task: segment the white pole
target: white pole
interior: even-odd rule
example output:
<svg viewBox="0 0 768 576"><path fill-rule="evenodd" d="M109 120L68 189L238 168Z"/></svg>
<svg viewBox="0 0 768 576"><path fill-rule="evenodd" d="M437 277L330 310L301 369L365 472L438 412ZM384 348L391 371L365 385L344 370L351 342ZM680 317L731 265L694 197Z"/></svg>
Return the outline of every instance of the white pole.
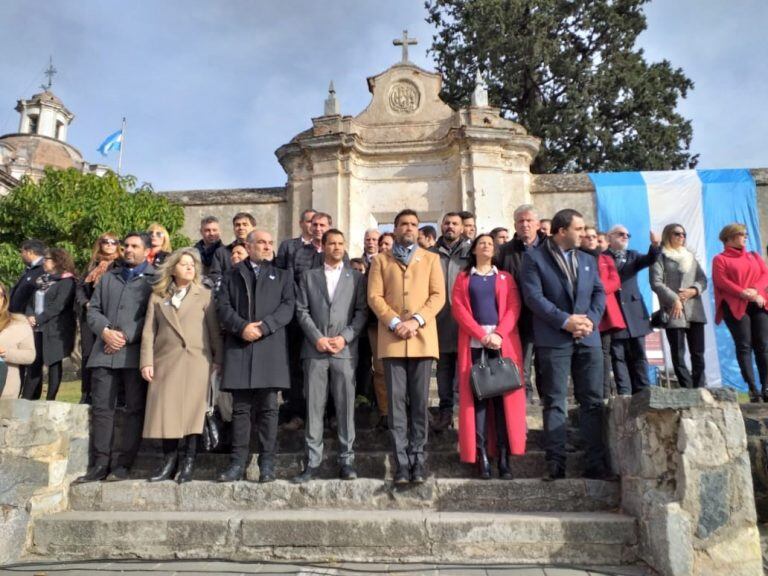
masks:
<svg viewBox="0 0 768 576"><path fill-rule="evenodd" d="M119 154L118 159L117 171L118 177L121 172L123 153L125 145L126 118L122 117L121 138Z"/></svg>

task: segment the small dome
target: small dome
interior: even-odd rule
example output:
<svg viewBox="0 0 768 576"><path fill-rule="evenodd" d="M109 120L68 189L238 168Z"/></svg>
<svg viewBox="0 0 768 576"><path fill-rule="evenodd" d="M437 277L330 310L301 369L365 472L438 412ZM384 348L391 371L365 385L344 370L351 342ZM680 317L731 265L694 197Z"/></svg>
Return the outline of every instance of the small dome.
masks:
<svg viewBox="0 0 768 576"><path fill-rule="evenodd" d="M34 95L30 98L30 103L36 103L40 102L49 103L55 104L62 107L64 106L63 102L54 94L48 90Z"/></svg>

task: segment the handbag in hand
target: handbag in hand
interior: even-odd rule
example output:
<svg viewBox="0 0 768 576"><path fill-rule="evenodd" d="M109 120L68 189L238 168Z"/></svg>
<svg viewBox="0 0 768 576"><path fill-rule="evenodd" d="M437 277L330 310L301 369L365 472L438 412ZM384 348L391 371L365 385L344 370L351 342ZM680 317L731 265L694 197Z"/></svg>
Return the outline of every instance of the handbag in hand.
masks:
<svg viewBox="0 0 768 576"><path fill-rule="evenodd" d="M652 313L650 320L650 324L652 328L656 329L660 329L665 328L669 320L669 314L662 308Z"/></svg>
<svg viewBox="0 0 768 576"><path fill-rule="evenodd" d="M522 384L517 366L509 358L505 358L500 355L496 358L488 359L486 349L482 347L481 358L471 367L470 380L474 396L479 400L496 397L521 388Z"/></svg>
<svg viewBox="0 0 768 576"><path fill-rule="evenodd" d="M208 404L204 419L204 425L202 435L202 447L207 453L215 450L220 446L223 427L223 422L214 405L214 388L217 388L215 380L216 374L214 373L211 378L211 382L209 387Z"/></svg>

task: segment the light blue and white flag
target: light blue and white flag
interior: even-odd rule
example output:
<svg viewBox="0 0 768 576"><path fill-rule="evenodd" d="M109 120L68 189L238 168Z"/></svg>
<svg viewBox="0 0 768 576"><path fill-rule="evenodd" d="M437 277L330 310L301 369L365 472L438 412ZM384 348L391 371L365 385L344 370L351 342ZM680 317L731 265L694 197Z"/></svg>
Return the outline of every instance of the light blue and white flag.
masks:
<svg viewBox="0 0 768 576"><path fill-rule="evenodd" d="M736 359L733 341L724 323L714 326L714 290L711 279L711 260L724 249L718 238L719 232L726 224L737 222L745 224L749 235L748 249L761 253L760 232L755 183L748 170L734 169L730 170L687 170L650 172L594 173L589 175L596 189L598 227L604 231L617 224L625 225L631 234L629 248L645 253L649 245L648 233L651 229L660 233L665 225L673 222L683 225L687 232L687 245L696 255L707 275L708 283L704 301L708 321L705 331L706 350L705 354L707 385L711 387L720 385L746 390L746 385L741 376ZM643 271L637 279L649 311L658 308L656 297L651 293L647 271Z"/></svg>
<svg viewBox="0 0 768 576"><path fill-rule="evenodd" d="M123 138L123 130L121 129L108 136L97 149L105 158L110 151L120 151L121 149Z"/></svg>

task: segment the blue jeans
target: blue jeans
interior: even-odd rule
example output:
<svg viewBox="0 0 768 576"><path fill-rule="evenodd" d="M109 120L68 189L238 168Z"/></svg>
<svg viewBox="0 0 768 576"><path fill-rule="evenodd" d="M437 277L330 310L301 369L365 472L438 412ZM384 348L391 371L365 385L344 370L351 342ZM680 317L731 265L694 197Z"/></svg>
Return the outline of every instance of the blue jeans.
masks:
<svg viewBox="0 0 768 576"><path fill-rule="evenodd" d="M564 468L566 460L567 405L568 377L572 376L575 397L579 405L580 434L585 446L586 469L603 467L605 463L605 449L603 439L603 363L601 347L589 347L578 344L571 344L560 348L536 347L536 354L539 359L538 369L541 380L545 440L546 460Z"/></svg>

